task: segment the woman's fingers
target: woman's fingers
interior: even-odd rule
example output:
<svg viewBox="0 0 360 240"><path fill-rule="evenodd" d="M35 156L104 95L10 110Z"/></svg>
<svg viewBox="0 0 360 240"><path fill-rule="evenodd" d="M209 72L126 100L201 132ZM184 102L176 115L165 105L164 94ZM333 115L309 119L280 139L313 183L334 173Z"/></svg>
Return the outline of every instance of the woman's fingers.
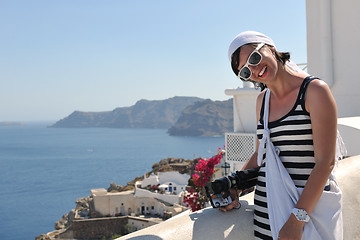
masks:
<svg viewBox="0 0 360 240"><path fill-rule="evenodd" d="M232 202L228 205L224 207L221 207L220 210L224 212L228 211L234 208L238 208L239 204L238 193L235 189L230 189L230 196L232 200Z"/></svg>

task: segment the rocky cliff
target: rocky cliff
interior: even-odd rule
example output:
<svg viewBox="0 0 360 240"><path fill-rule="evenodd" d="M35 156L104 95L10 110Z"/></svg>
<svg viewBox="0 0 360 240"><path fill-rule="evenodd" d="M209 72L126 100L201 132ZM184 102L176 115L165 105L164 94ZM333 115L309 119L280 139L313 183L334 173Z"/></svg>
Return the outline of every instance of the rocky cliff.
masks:
<svg viewBox="0 0 360 240"><path fill-rule="evenodd" d="M128 128L169 128L175 123L185 108L194 103L199 101L203 101L203 99L195 97L175 97L164 100L140 100L134 106L117 108L112 111L98 112L87 112L75 111L67 117L60 120L50 127L65 128L97 127Z"/></svg>
<svg viewBox="0 0 360 240"><path fill-rule="evenodd" d="M128 107L117 108L112 111L100 112L86 112L76 111L67 117L60 120L50 127L63 128L101 127L120 128L167 128L170 135L175 136L209 136L224 135L225 132L231 132L233 128L233 106L232 99L224 101L218 101L206 100L195 97L174 97L164 100L140 100L135 105Z"/></svg>
<svg viewBox="0 0 360 240"><path fill-rule="evenodd" d="M182 113L176 124L169 129L168 133L173 136L205 136L224 135L225 132L233 132L233 104L232 99L230 99L226 101L216 101L208 100L197 102L192 105L188 106Z"/></svg>

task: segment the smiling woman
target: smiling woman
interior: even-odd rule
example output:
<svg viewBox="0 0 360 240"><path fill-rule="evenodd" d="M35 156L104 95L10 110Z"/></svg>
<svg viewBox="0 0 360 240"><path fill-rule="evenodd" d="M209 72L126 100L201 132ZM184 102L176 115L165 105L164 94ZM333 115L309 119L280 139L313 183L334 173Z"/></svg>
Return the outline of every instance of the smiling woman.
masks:
<svg viewBox="0 0 360 240"><path fill-rule="evenodd" d="M334 180L332 171L335 163L335 151L337 135L337 113L335 101L327 85L316 77L311 77L291 62L289 53L278 53L273 40L260 32L248 31L238 34L230 45L228 53L234 73L243 81L251 81L263 90L258 96L256 104L257 128L258 141L256 150L245 165L242 170L260 167L258 180L254 196L254 234L256 239L302 239L338 239L342 239L341 192ZM235 205L229 205L222 210L230 210ZM234 197L234 203L238 198Z"/></svg>

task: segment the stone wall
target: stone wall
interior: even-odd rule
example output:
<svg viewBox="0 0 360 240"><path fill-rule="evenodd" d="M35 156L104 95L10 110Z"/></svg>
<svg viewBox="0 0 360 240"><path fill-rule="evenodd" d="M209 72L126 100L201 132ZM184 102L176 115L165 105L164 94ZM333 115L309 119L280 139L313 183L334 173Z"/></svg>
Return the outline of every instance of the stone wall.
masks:
<svg viewBox="0 0 360 240"><path fill-rule="evenodd" d="M116 217L96 219L74 220L71 226L65 231L59 235L59 239L80 239L95 240L101 239L104 235L107 239L115 234L125 235L125 231L124 226L128 223L128 219L125 215L121 217Z"/></svg>

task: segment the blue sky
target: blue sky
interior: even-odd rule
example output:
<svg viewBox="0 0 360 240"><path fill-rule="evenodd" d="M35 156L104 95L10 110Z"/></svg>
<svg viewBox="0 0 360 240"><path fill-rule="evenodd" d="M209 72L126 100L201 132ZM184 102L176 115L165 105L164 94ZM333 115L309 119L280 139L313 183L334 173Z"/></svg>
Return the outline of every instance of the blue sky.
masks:
<svg viewBox="0 0 360 240"><path fill-rule="evenodd" d="M108 111L118 107L131 106L141 99L156 100L169 98L175 96L194 96L216 100L224 100L230 98L223 93L225 89L241 86L241 82L232 73L227 56L228 45L240 31L253 30L265 33L275 41L278 50L291 52L293 61L297 63L306 63L306 21L305 0L290 1L286 0L265 1L237 0L218 1L208 0L157 1L141 0L109 0L105 1L85 0L31 0L2 0L0 4L0 121L55 121L65 117L75 110L84 111Z"/></svg>

